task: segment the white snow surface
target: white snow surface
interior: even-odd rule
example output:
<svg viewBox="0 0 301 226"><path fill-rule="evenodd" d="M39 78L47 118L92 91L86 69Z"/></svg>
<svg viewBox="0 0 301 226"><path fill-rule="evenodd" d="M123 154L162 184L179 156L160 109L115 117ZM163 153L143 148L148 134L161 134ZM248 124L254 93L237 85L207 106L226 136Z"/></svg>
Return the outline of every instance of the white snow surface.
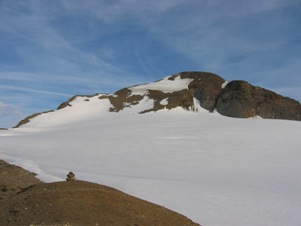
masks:
<svg viewBox="0 0 301 226"><path fill-rule="evenodd" d="M111 106L107 99L100 100L96 96L92 98L79 97L74 100L69 107L50 113L43 114L33 119L23 127L0 132L0 158L37 173L39 178L48 182L65 180L67 173L72 170L75 174L77 179L90 181L114 187L125 192L174 210L205 226L227 225L232 226L281 226L285 225L296 226L301 225L301 123L295 121L258 119L260 118L242 119L230 118L205 111L191 112L178 108L170 111L166 110L144 114L137 114L141 107L153 104L147 99L143 99L140 104L118 113L111 113L106 110Z"/></svg>
<svg viewBox="0 0 301 226"><path fill-rule="evenodd" d="M133 94L144 95L149 90L156 90L161 91L165 93L175 92L176 91L180 91L187 88L190 82L194 80L192 79L187 78L182 80L180 76L175 77L175 79L173 80L169 80L170 76L168 76L163 79L156 82L148 83L143 85L139 85L131 87L130 88Z"/></svg>

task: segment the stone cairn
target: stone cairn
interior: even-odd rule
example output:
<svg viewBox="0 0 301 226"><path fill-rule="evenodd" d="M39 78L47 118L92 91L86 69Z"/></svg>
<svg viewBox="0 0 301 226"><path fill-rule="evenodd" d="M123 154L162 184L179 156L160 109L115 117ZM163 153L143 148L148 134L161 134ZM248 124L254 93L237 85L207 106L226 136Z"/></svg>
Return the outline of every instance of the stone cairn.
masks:
<svg viewBox="0 0 301 226"><path fill-rule="evenodd" d="M76 180L75 175L71 170L67 175L66 181L75 181Z"/></svg>

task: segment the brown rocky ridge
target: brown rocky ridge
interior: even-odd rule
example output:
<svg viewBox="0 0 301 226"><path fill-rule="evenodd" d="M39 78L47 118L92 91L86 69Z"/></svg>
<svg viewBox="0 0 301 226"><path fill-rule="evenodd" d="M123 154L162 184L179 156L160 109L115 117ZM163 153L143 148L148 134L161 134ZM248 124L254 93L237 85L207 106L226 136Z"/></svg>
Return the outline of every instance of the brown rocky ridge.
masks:
<svg viewBox="0 0 301 226"><path fill-rule="evenodd" d="M50 183L43 183L34 177L35 175L19 167L12 165L0 160L0 184L1 188L0 195L0 226L25 226L33 225L70 226L101 225L124 226L164 226L168 225L179 226L195 226L200 225L193 222L187 218L177 213L160 206L142 200L126 194L113 188L89 182L75 180L74 173L69 173L67 177L73 180Z"/></svg>
<svg viewBox="0 0 301 226"><path fill-rule="evenodd" d="M152 111L158 111L165 108L170 109L181 107L188 110L195 110L195 100L197 100L201 107L211 112L216 111L225 116L241 118L245 118L257 116L264 118L270 119L301 120L301 106L299 102L290 98L281 96L272 91L256 86L254 86L245 81L235 81L227 82L221 77L215 74L206 72L183 72L167 77L172 81L177 78L184 79L192 79L187 88L179 91L169 92L163 92L159 90L148 89L144 95L139 95L132 92L130 87L119 90L112 95L108 94L101 95L98 99L107 99L111 102L112 106L108 111L115 112L119 112L126 108L139 104L142 99L146 97L154 102L154 107L142 110L140 113L146 113ZM79 96L74 96L66 102L62 103L57 110L72 106L72 101ZM18 127L29 122L31 118L35 117L40 114L34 114L21 121L16 127ZM83 96L87 102L94 95L90 96ZM161 101L167 99L167 104L162 106Z"/></svg>

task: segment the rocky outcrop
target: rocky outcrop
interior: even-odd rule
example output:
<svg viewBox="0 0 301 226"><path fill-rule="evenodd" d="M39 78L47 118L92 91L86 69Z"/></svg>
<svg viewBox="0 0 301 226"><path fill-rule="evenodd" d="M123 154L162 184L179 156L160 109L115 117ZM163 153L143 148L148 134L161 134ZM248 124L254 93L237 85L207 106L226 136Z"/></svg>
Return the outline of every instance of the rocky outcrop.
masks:
<svg viewBox="0 0 301 226"><path fill-rule="evenodd" d="M245 118L250 117L259 116L263 118L276 119L301 120L301 107L300 103L294 100L277 94L269 90L258 87L253 86L248 83L244 81L232 81L223 89L218 99L217 103L216 108L219 113L223 115L232 117Z"/></svg>
<svg viewBox="0 0 301 226"><path fill-rule="evenodd" d="M146 109L139 113L145 113L153 111L157 111L164 108L168 109L172 109L177 107L181 107L188 110L193 109L194 101L193 103L193 98L197 99L202 107L210 111L214 110L218 97L222 90L222 84L226 81L218 75L212 73L204 72L183 72L169 77L168 79L172 81L179 77L182 79L192 79L192 82L188 86L188 88L179 91L169 92L164 92L157 90L147 90L145 96L150 99L154 101L154 106L152 108ZM129 88L125 88L118 91L113 95L105 96L100 97L100 99L108 98L113 106L110 109L111 112L117 112L133 105L139 104L139 101L145 97L141 95L134 95ZM163 100L166 100L167 104L161 104Z"/></svg>
<svg viewBox="0 0 301 226"><path fill-rule="evenodd" d="M193 97L198 100L201 106L211 112L216 109L222 115L231 117L244 118L259 116L263 118L272 119L301 120L301 106L299 102L287 97L284 97L269 90L260 87L254 86L245 81L233 81L228 83L221 77L215 74L204 72L183 72L169 78L173 80L176 76L180 75L182 79L187 78L194 79L188 86L188 89Z"/></svg>
<svg viewBox="0 0 301 226"><path fill-rule="evenodd" d="M170 110L177 107L181 107L187 110L190 110L193 105L193 98L191 94L187 89L183 89L183 90L170 93L166 93L159 91L153 90L149 90L146 96L154 101L154 105L153 108L150 108L140 112L141 114L153 111L157 111L165 108ZM163 100L167 100L167 104L161 104Z"/></svg>
<svg viewBox="0 0 301 226"><path fill-rule="evenodd" d="M216 105L217 100L222 90L222 84L225 83L225 80L219 76L215 74L206 72L184 72L180 73L181 78L189 78L194 80L188 85L188 88L192 96L198 100L201 106L202 107L211 112L213 111Z"/></svg>
<svg viewBox="0 0 301 226"><path fill-rule="evenodd" d="M124 88L124 89L119 90L112 95L103 95L98 98L101 99L109 99L110 103L111 101L112 107L108 110L111 112L118 112L122 110L126 107L127 107L138 104L141 99L142 101L143 97L144 96L138 95L132 95L130 90L128 88Z"/></svg>

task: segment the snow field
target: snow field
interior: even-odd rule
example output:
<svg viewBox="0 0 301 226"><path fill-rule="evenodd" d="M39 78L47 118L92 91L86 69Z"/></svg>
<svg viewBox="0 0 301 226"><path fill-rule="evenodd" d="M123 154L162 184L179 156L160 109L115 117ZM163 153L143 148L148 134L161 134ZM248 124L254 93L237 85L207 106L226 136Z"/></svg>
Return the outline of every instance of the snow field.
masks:
<svg viewBox="0 0 301 226"><path fill-rule="evenodd" d="M139 115L128 113L104 113L103 118L96 114L77 123L66 124L66 119L70 120L70 114L61 113L59 121L65 122L64 126L45 127L49 121L45 118L44 128L38 128L36 124L15 130L1 132L0 143L1 157L38 173L40 178L46 181L64 180L67 173L71 170L75 172L77 178L107 185L174 210L183 214L203 225L300 225L301 197L300 158L301 160L300 122L254 119L234 119L221 116L216 113L195 113L177 110ZM3 136L8 132L11 136Z"/></svg>

